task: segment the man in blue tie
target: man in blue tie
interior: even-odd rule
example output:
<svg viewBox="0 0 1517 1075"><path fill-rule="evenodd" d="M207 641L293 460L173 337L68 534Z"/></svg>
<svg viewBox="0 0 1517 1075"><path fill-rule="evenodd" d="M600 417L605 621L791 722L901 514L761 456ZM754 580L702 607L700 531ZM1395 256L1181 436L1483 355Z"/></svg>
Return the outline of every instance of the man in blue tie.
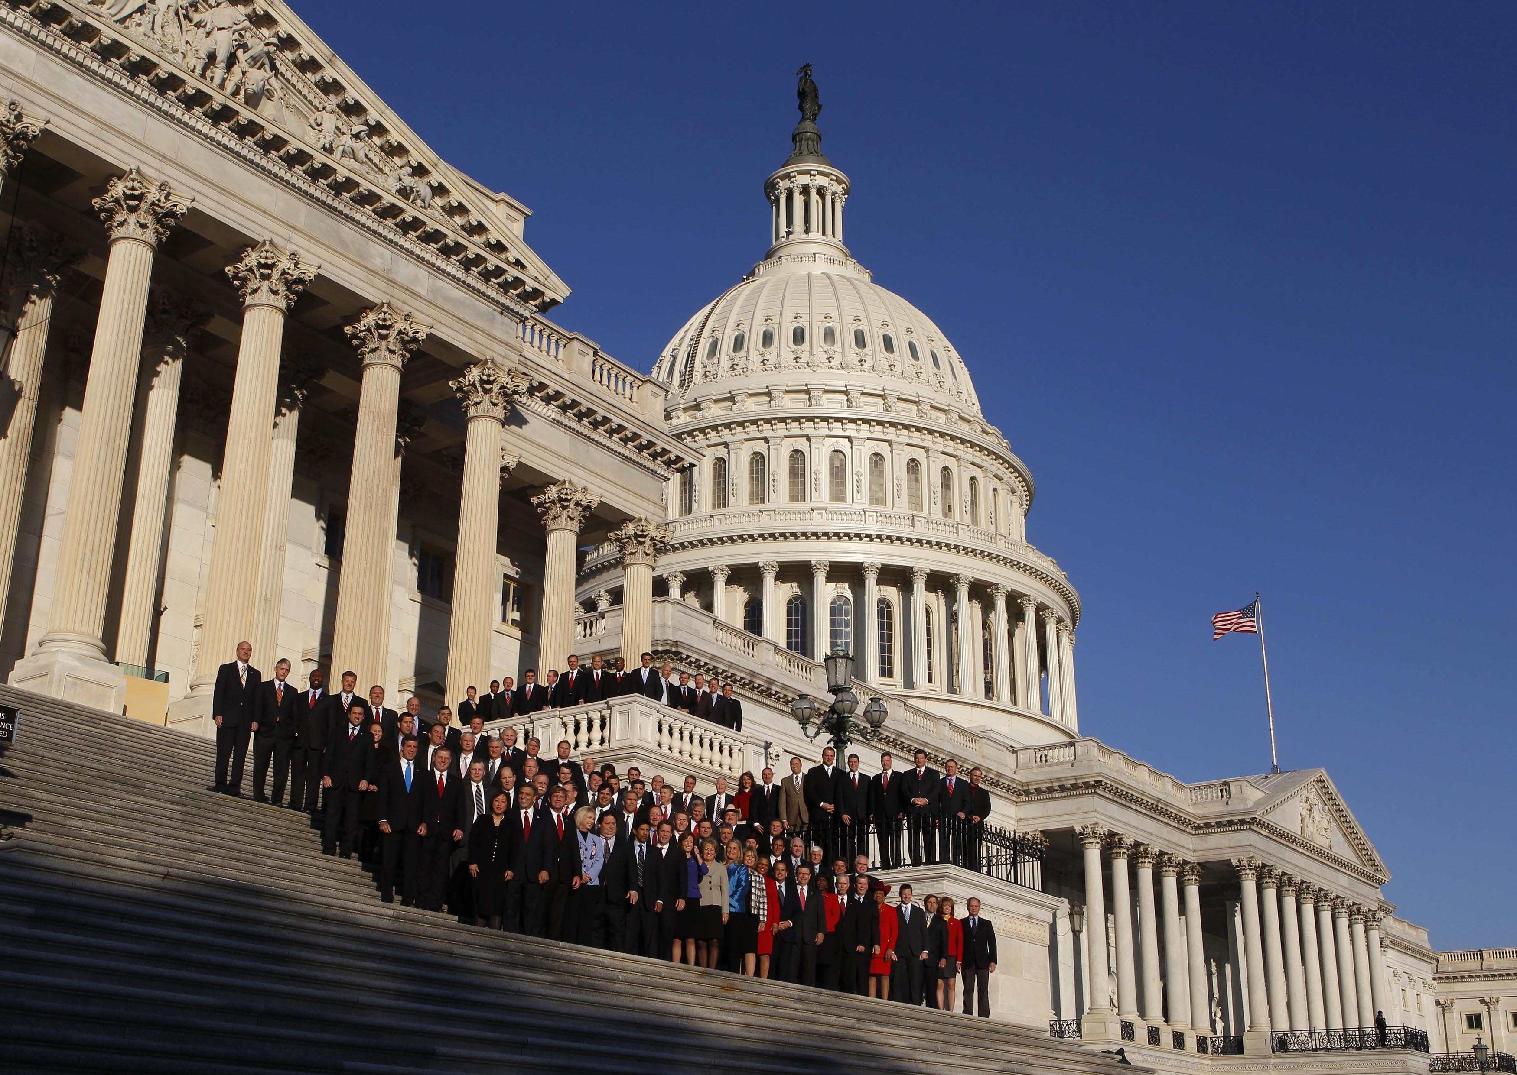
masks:
<svg viewBox="0 0 1517 1075"><path fill-rule="evenodd" d="M379 826L383 840L380 876L381 900L386 903L393 903L397 868L401 871L402 906L412 906L416 900L419 876L418 866L421 843L420 776L416 759L418 739L407 735L401 744L399 757L385 765L379 788Z"/></svg>

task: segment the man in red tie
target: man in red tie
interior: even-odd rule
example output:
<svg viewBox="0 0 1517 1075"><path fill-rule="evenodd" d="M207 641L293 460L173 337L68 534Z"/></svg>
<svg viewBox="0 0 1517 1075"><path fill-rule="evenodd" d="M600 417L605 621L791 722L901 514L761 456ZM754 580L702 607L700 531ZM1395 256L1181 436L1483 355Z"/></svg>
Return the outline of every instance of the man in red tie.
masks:
<svg viewBox="0 0 1517 1075"><path fill-rule="evenodd" d="M422 846L420 856L417 906L423 909L441 911L446 898L452 852L463 843L462 810L466 807L459 795L463 782L452 773L452 750L445 745L433 750L431 771L422 786L420 808Z"/></svg>
<svg viewBox="0 0 1517 1075"><path fill-rule="evenodd" d="M282 805L287 779L290 775L300 719L297 693L287 681L291 662L282 658L275 663L273 680L260 684L255 694L253 731L254 742L253 792L255 801L264 802L268 771L271 760L274 766L273 789L273 804Z"/></svg>
<svg viewBox="0 0 1517 1075"><path fill-rule="evenodd" d="M548 795L548 809L538 812L533 828L526 858L527 875L524 896L525 931L529 934L561 940L564 905L568 886L579 876L580 866L577 838L566 807L565 792L563 786L553 786Z"/></svg>
<svg viewBox="0 0 1517 1075"><path fill-rule="evenodd" d="M877 832L881 868L886 870L898 867L900 862L901 833L906 815L901 796L901 780L893 770L893 756L887 751L880 755L881 771L869 780L868 810Z"/></svg>
<svg viewBox="0 0 1517 1075"><path fill-rule="evenodd" d="M826 932L823 895L812 883L812 868L804 863L796 872L796 881L782 914L785 919L792 923L794 942L798 948L797 980L801 985L812 986L816 985L817 957Z"/></svg>
<svg viewBox="0 0 1517 1075"><path fill-rule="evenodd" d="M346 724L336 731L325 753L325 768L320 785L327 790L327 806L323 829L323 853L329 855L341 854L345 858L351 858L356 845L359 831L359 809L361 796L369 789L367 781L369 756L372 752L370 737L362 731L368 712L360 700L351 703Z"/></svg>
<svg viewBox="0 0 1517 1075"><path fill-rule="evenodd" d="M942 856L953 864L962 866L964 862L964 845L969 824L970 790L969 782L959 776L958 762L949 759L945 764L942 799L943 803L944 830L942 836Z"/></svg>
<svg viewBox="0 0 1517 1075"><path fill-rule="evenodd" d="M836 857L850 863L862 851L867 851L868 779L859 771L860 759L858 755L850 753L847 759L847 769L838 788L837 812L840 818L839 846Z"/></svg>
<svg viewBox="0 0 1517 1075"><path fill-rule="evenodd" d="M318 668L309 672L307 689L301 693L296 703L297 719L296 740L291 763L290 805L292 809L303 810L314 815L320 800L320 779L324 766L323 756L328 737L326 697L323 672Z"/></svg>

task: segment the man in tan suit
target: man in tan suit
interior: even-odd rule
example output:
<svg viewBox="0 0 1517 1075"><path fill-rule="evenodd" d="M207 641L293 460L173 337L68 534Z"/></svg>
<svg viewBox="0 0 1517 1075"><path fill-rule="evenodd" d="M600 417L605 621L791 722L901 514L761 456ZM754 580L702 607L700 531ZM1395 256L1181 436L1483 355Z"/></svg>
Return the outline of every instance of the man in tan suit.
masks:
<svg viewBox="0 0 1517 1075"><path fill-rule="evenodd" d="M780 816L784 823L787 832L794 832L809 825L810 818L802 787L803 780L802 776L803 762L799 757L792 757L790 764L791 774L781 783L780 798Z"/></svg>

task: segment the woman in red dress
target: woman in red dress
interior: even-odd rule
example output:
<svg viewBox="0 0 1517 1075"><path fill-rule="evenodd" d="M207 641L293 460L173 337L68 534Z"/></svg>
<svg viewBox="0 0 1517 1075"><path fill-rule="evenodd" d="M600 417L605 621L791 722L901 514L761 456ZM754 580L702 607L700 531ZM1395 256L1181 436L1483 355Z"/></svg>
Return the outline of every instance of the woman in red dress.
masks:
<svg viewBox="0 0 1517 1075"><path fill-rule="evenodd" d="M737 790L733 797L733 803L739 810L742 818L745 822L751 820L751 798L753 790L756 785L756 779L751 771L745 771L739 777Z"/></svg>
<svg viewBox="0 0 1517 1075"><path fill-rule="evenodd" d="M954 903L951 897L945 895L940 899L938 916L929 928L931 946L937 958L935 965L937 980L936 984L937 1006L942 1011L955 1012L955 989L963 954L963 926L954 916Z"/></svg>
<svg viewBox="0 0 1517 1075"><path fill-rule="evenodd" d="M760 856L755 863L756 876L750 891L751 899L751 912L757 919L756 953L757 959L756 978L768 979L774 941L773 927L779 920L779 893L774 880L769 874L769 859Z"/></svg>
<svg viewBox="0 0 1517 1075"><path fill-rule="evenodd" d="M876 881L871 889L879 912L879 944L874 947L869 974L868 997L886 1000L890 999L890 981L896 958L895 950L899 929L899 917L894 907L884 903L892 886Z"/></svg>

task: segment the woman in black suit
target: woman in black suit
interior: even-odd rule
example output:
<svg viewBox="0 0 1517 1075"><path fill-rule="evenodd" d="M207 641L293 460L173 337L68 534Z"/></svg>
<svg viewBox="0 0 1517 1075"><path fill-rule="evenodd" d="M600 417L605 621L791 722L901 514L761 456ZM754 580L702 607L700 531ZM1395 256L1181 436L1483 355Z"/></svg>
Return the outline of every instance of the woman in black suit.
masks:
<svg viewBox="0 0 1517 1075"><path fill-rule="evenodd" d="M359 806L360 834L358 849L360 861L373 866L378 862L380 847L378 781L386 755L383 729L377 721L366 729L371 737L366 758L367 790L361 794Z"/></svg>
<svg viewBox="0 0 1517 1075"><path fill-rule="evenodd" d="M489 816L475 823L470 832L467 851L476 924L500 930L506 892L505 872L510 860L510 842L515 832L512 826L505 824L510 798L502 789L491 797Z"/></svg>

